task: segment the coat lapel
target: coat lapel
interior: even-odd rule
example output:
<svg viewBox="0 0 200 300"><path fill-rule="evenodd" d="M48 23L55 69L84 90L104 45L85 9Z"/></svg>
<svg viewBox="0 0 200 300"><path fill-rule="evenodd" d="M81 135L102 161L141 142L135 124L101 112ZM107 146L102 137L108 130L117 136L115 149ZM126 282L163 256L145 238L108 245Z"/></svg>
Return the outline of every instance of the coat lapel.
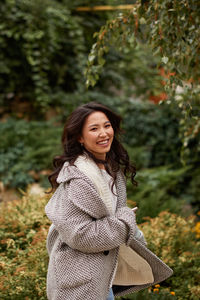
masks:
<svg viewBox="0 0 200 300"><path fill-rule="evenodd" d="M124 177L124 176L120 170L117 174L116 182L117 198L117 208L122 208L120 207L126 206L126 181ZM124 181L124 184L122 184L122 181Z"/></svg>
<svg viewBox="0 0 200 300"><path fill-rule="evenodd" d="M84 206L82 208L83 203L79 203L79 206L86 212L92 216L96 218L101 218L106 216L110 214L109 210L107 206L100 196L96 186L90 177L88 176L76 166L71 166L67 161L63 166L61 170L57 179L58 184L63 184L67 183L72 180L77 179L83 179L93 188L93 192L97 194L93 198L94 203L95 201L95 205L91 206L91 204L89 201L88 203L84 202ZM95 211L92 210L92 207L95 207ZM56 196L54 195L51 197L53 198Z"/></svg>
<svg viewBox="0 0 200 300"><path fill-rule="evenodd" d="M169 267L160 259L152 252L145 246L140 242L136 239L134 237L129 247L133 250L133 251L147 262L151 269L151 270L148 271L148 267L147 269L148 273L150 271L148 278L143 272L142 268L138 269L137 268L137 262L133 262L132 266L134 271L134 269L140 272L135 274L142 275L144 275L143 279L139 282L135 281L132 277L132 282L128 282L128 284L124 283L121 280L121 284L119 281L115 284L114 282L113 289L115 296L122 296L127 294L128 293L132 293L156 284L166 279L172 275L173 274L173 270ZM151 281L151 271L153 276ZM131 257L134 259L135 254Z"/></svg>

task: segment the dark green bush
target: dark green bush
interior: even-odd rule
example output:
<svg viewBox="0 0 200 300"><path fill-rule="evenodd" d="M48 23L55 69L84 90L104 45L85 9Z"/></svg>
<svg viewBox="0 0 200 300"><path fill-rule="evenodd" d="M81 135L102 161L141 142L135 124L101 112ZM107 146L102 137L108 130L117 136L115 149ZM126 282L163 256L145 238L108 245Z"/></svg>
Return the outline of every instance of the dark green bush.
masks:
<svg viewBox="0 0 200 300"><path fill-rule="evenodd" d="M80 13L75 10L78 5L93 5L92 0L84 1L76 1L76 3L66 0L59 1L45 0L42 2L39 0L34 1L28 0L18 0L16 1L2 1L0 10L0 102L6 112L15 114L16 110L12 108L13 104L17 105L25 102L29 102L29 113L32 119L36 117L43 117L47 107L52 106L62 107L63 104L67 105L66 99L70 97L70 102L73 103L73 93L79 94L80 98L85 96L85 79L83 75L85 68L88 54L93 42L93 34L105 23L109 16L113 15L113 12ZM103 75L102 79L95 89L97 93L108 95L117 94L119 89L124 93L129 94L135 90L135 94L146 95L147 90L150 91L157 89L160 80L157 75L157 71L153 65L153 59L150 49L146 49L141 46L141 49L134 49L134 54L127 48L122 51L120 55L113 51L108 55L108 66ZM111 3L117 4L117 1L101 1L101 5Z"/></svg>
<svg viewBox="0 0 200 300"><path fill-rule="evenodd" d="M28 122L24 120L18 120L10 118L5 122L0 124L0 133L1 137L0 152L0 174L3 182L6 185L19 188L24 188L29 183L34 181L31 171L35 171L36 177L40 177L39 172L45 169L51 168L53 158L56 154L61 153L60 143L61 133L61 128L57 126L51 121L46 122L44 121L32 121Z"/></svg>
<svg viewBox="0 0 200 300"><path fill-rule="evenodd" d="M172 163L180 165L180 159L181 141L179 137L179 123L178 112L172 110L170 106L166 104L160 105L155 105L150 102L129 101L124 108L124 114L125 142L130 146L136 148L137 153L141 150L142 160L139 161L138 167L142 166L145 167L151 167L164 165ZM134 148L132 152L132 157L134 157ZM144 152L147 153L144 159Z"/></svg>
<svg viewBox="0 0 200 300"><path fill-rule="evenodd" d="M137 205L139 208L137 212L137 220L140 224L144 219L144 217L150 216L151 217L156 217L161 211L165 210L169 210L170 212L187 215L188 216L191 212L191 207L188 207L186 211L182 208L190 204L196 198L192 195L196 192L200 190L197 184L193 187L193 191L186 185L188 173L191 172L190 167L184 167L176 169L171 165L162 166L153 168L143 169L137 173L136 179L139 184L137 188L133 188L130 182L128 184L128 203L133 206Z"/></svg>
<svg viewBox="0 0 200 300"><path fill-rule="evenodd" d="M0 71L1 75L0 84L1 101L10 100L18 98L22 100L27 99L40 108L44 108L52 102L51 96L55 88L59 88L69 92L78 88L78 81L82 81L82 72L86 55L86 51L82 27L80 24L80 18L76 15L72 15L70 10L66 4L58 1L47 0L41 1L19 0L17 1L5 1L1 3L0 12L1 23L0 26L0 56L1 64Z"/></svg>

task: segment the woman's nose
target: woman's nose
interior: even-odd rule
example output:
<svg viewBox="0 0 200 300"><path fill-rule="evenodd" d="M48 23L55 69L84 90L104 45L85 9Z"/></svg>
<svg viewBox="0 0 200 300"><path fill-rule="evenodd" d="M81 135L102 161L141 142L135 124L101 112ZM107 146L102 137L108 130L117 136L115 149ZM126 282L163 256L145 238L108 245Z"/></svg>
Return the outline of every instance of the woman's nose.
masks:
<svg viewBox="0 0 200 300"><path fill-rule="evenodd" d="M99 136L103 137L107 135L106 131L103 129L101 129L99 135Z"/></svg>

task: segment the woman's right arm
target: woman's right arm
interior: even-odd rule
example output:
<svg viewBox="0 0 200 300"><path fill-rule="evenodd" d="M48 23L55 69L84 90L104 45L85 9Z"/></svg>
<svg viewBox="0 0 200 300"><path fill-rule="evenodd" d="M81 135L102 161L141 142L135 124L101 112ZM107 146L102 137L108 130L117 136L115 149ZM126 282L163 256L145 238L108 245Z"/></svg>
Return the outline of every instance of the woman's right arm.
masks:
<svg viewBox="0 0 200 300"><path fill-rule="evenodd" d="M94 187L84 180L80 180L72 180L65 185L60 186L56 196L46 206L46 214L55 226L59 234L60 239L71 247L80 251L88 253L93 253L113 249L124 243L128 246L135 234L136 226L135 214L129 207L119 207L114 215L101 216L101 206L96 203L100 203L98 194Z"/></svg>

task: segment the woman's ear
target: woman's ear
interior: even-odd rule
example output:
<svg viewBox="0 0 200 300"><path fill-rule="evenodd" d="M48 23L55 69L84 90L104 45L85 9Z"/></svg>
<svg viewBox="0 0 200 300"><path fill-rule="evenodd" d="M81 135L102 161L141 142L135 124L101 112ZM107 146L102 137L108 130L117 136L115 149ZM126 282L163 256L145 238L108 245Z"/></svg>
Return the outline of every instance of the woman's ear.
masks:
<svg viewBox="0 0 200 300"><path fill-rule="evenodd" d="M81 144L83 144L83 138L81 136L78 138L78 142Z"/></svg>

